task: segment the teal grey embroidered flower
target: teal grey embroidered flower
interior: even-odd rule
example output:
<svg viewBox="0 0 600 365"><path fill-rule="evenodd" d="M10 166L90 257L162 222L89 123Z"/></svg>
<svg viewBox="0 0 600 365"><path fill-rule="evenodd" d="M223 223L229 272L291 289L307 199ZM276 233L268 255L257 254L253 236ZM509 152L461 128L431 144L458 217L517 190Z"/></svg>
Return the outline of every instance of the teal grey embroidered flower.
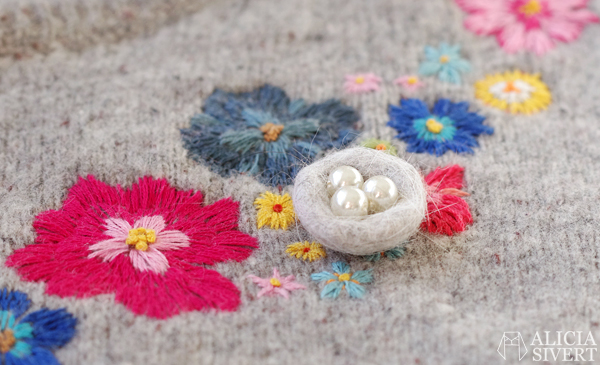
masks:
<svg viewBox="0 0 600 365"><path fill-rule="evenodd" d="M340 295L341 291L345 289L351 297L358 298L362 298L366 291L363 284L371 283L373 279L372 269L360 271L352 273L349 265L339 261L332 264L334 273L324 271L320 273L312 274L310 278L314 281L323 282L325 280L326 284L321 293L321 298L336 298Z"/></svg>
<svg viewBox="0 0 600 365"><path fill-rule="evenodd" d="M445 43L441 43L438 49L428 46L425 47L425 52L426 60L422 62L419 68L419 73L426 76L437 75L441 81L457 84L461 84L461 74L470 71L471 67L469 62L461 57L460 52L460 45L455 45L451 46Z"/></svg>

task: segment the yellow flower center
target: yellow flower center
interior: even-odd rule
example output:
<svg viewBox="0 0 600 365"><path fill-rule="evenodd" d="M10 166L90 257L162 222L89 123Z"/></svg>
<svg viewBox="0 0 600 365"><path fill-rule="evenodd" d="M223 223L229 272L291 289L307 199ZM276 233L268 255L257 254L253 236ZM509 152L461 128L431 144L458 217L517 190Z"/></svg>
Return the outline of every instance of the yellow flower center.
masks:
<svg viewBox="0 0 600 365"><path fill-rule="evenodd" d="M355 83L359 84L363 84L365 81L365 77L361 76L359 76L355 78Z"/></svg>
<svg viewBox="0 0 600 365"><path fill-rule="evenodd" d="M538 0L530 0L530 1L520 7L519 7L518 11L523 14L529 17L533 16L541 12L542 8L542 6Z"/></svg>
<svg viewBox="0 0 600 365"><path fill-rule="evenodd" d="M449 57L446 55L442 55L439 60L440 62L440 63L444 64L448 62L449 62Z"/></svg>
<svg viewBox="0 0 600 365"><path fill-rule="evenodd" d="M151 229L141 228L133 229L129 230L127 239L126 240L126 244L132 246L137 250L146 251L148 248L148 246L156 241L156 237L155 230Z"/></svg>
<svg viewBox="0 0 600 365"><path fill-rule="evenodd" d="M377 150L387 150L387 146L386 148L385 144L381 143L382 144L378 144L375 148Z"/></svg>
<svg viewBox="0 0 600 365"><path fill-rule="evenodd" d="M10 351L16 343L17 342L13 332L11 329L8 328L3 331L0 332L0 353L6 353Z"/></svg>
<svg viewBox="0 0 600 365"><path fill-rule="evenodd" d="M417 83L418 82L418 78L414 76L410 77L407 79L408 84L413 85ZM441 62L444 63L448 61L446 56L443 57L446 57L445 61ZM441 58L440 61L442 61Z"/></svg>
<svg viewBox="0 0 600 365"><path fill-rule="evenodd" d="M281 282L276 278L271 278L270 280L270 284L275 287L279 287L281 286Z"/></svg>
<svg viewBox="0 0 600 365"><path fill-rule="evenodd" d="M430 119L428 119L426 123L426 127L429 132L436 134L438 134L443 130L444 126L443 124L439 122L432 118Z"/></svg>
<svg viewBox="0 0 600 365"><path fill-rule="evenodd" d="M520 89L514 85L514 81L507 81L504 90L502 91L506 93L511 92L520 92Z"/></svg>
<svg viewBox="0 0 600 365"><path fill-rule="evenodd" d="M276 141L278 138L281 132L284 128L284 125L275 124L271 123L267 123L260 127L260 131L263 133L263 137L265 141L269 142Z"/></svg>
<svg viewBox="0 0 600 365"><path fill-rule="evenodd" d="M345 274L341 274L338 278L339 281L349 281L350 279L350 274L348 273L343 273Z"/></svg>

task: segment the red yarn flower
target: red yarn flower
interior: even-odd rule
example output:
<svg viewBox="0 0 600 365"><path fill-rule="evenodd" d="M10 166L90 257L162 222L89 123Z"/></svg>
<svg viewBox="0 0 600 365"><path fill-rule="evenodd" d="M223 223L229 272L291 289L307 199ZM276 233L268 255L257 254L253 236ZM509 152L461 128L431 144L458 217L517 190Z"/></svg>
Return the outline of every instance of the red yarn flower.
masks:
<svg viewBox="0 0 600 365"><path fill-rule="evenodd" d="M80 179L70 190L61 210L47 210L36 217L34 227L37 233L36 243L16 251L8 259L5 265L16 268L24 280L46 282L46 293L62 296L88 297L115 292L115 298L135 313L158 318L166 318L182 312L212 308L234 311L240 303L239 292L235 285L215 271L207 269L203 266L230 260L243 261L258 245L254 238L237 230L238 203L226 198L208 206L203 206L201 192L175 190L165 179L141 178L127 190L119 186L113 187L89 177Z"/></svg>
<svg viewBox="0 0 600 365"><path fill-rule="evenodd" d="M461 198L470 194L460 190L463 186L464 167L454 165L443 168L438 168L429 174L425 179L428 190L428 211L426 219L422 224L421 229L436 234L445 234L451 236L456 232L461 232L465 230L466 226L473 223L472 217L470 212L469 205Z"/></svg>

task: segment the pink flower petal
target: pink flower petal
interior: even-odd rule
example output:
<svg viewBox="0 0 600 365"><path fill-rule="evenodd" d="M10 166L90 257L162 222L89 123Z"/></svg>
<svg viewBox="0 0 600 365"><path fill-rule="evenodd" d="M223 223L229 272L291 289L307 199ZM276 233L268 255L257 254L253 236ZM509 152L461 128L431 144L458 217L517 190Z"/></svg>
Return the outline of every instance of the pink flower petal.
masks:
<svg viewBox="0 0 600 365"><path fill-rule="evenodd" d="M155 230L155 233L158 234L165 229L165 222L163 216L144 216L135 222L133 228L142 228L151 229Z"/></svg>
<svg viewBox="0 0 600 365"><path fill-rule="evenodd" d="M502 46L507 52L512 53L516 52L525 48L525 26L521 23L516 22L507 26L499 33L498 38L499 41Z"/></svg>
<svg viewBox="0 0 600 365"><path fill-rule="evenodd" d="M150 271L155 273L162 274L167 271L169 267L169 263L166 257L159 251L155 249L150 245L146 251L135 250L135 249L130 250L129 255L132 264L137 270L142 271Z"/></svg>
<svg viewBox="0 0 600 365"><path fill-rule="evenodd" d="M273 271L273 277L280 281L280 283L282 279L283 280L281 277L277 268L274 268Z"/></svg>
<svg viewBox="0 0 600 365"><path fill-rule="evenodd" d="M249 277L253 282L261 287L273 286L270 283L270 279L265 279L258 277L254 275L248 275L248 279Z"/></svg>
<svg viewBox="0 0 600 365"><path fill-rule="evenodd" d="M278 294L286 299L289 299L289 292L281 287L277 287L279 288L274 288L274 292Z"/></svg>
<svg viewBox="0 0 600 365"><path fill-rule="evenodd" d="M130 224L126 221L122 219L118 218L108 218L105 222L105 227L106 229L105 234L114 238L118 238L123 239L123 242L127 237L129 232L132 228Z"/></svg>
<svg viewBox="0 0 600 365"><path fill-rule="evenodd" d="M554 19L548 22L544 26L549 36L555 39L565 42L569 42L575 40L581 33L583 27L577 23L562 19Z"/></svg>
<svg viewBox="0 0 600 365"><path fill-rule="evenodd" d="M258 298L262 297L263 295L268 296L272 295L275 288L272 286L268 287L265 287L261 290L258 292L257 297Z"/></svg>
<svg viewBox="0 0 600 365"><path fill-rule="evenodd" d="M550 50L554 47L554 43L547 34L540 29L534 29L530 30L526 36L526 42L525 47L529 50L536 53L538 55L542 55Z"/></svg>
<svg viewBox="0 0 600 365"><path fill-rule="evenodd" d="M190 241L187 235L179 231L175 230L169 230L167 231L162 231L156 235L156 242L150 245L155 249L163 251L174 250L190 246Z"/></svg>
<svg viewBox="0 0 600 365"><path fill-rule="evenodd" d="M108 240L101 241L95 244L89 246L89 248L92 252L88 256L88 258L93 258L98 257L107 262L111 261L120 254L124 254L128 253L130 249L123 238L112 238Z"/></svg>

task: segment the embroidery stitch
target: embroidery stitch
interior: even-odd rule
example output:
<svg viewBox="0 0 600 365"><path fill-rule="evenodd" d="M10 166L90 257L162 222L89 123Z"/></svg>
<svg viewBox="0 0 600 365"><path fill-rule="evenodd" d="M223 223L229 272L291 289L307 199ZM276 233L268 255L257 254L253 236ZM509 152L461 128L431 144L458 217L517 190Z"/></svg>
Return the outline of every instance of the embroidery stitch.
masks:
<svg viewBox="0 0 600 365"><path fill-rule="evenodd" d="M383 81L379 77L372 73L367 73L365 74L360 74L346 75L345 78L344 88L347 93L365 93L379 90L380 86L378 85Z"/></svg>
<svg viewBox="0 0 600 365"><path fill-rule="evenodd" d="M295 221L295 214L293 208L293 204L290 195L286 193L282 196L267 191L258 198L255 199L254 204L258 208L257 217L257 225L259 229L266 225L270 225L270 229L280 229L287 230L288 226L292 225Z"/></svg>
<svg viewBox="0 0 600 365"><path fill-rule="evenodd" d="M364 256L365 260L375 262L379 261L384 257L385 257L390 260L395 260L404 256L406 252L406 247L403 245L398 246L398 247L382 252Z"/></svg>
<svg viewBox="0 0 600 365"><path fill-rule="evenodd" d="M426 220L422 223L421 229L435 234L445 234L451 236L456 232L461 232L465 230L467 225L473 224L472 216L467 202L461 198L470 195L462 190L463 185L464 168L458 165L453 165L442 168L438 168L425 177L425 181L427 185L428 191L427 201L428 205L428 212L426 216Z"/></svg>
<svg viewBox="0 0 600 365"><path fill-rule="evenodd" d="M441 156L449 150L459 153L474 153L472 147L478 146L476 136L493 133L493 128L483 125L484 117L478 114L468 111L470 104L466 102L454 103L446 99L439 99L431 112L423 101L416 99L402 99L399 106L390 105L389 110L390 121L386 124L400 132L396 137L408 143L407 152L426 153Z"/></svg>
<svg viewBox="0 0 600 365"><path fill-rule="evenodd" d="M46 282L46 293L51 295L85 297L115 292L115 299L135 313L157 318L167 318L182 312L213 308L232 311L240 304L239 291L235 285L217 272L203 267L230 260L241 261L247 258L257 246L256 239L237 230L239 203L224 199L204 207L202 192L176 190L166 180L143 177L129 188L115 187L96 180L92 175L81 179L71 188L61 208L44 212L35 217L34 226L37 234L36 243L15 251L6 261L6 266L16 268L24 281ZM145 236L147 251L136 247L143 239L139 236ZM135 245L128 244L127 240L133 243L133 228L138 237Z"/></svg>
<svg viewBox="0 0 600 365"><path fill-rule="evenodd" d="M406 75L408 76L403 76L396 79L394 82L396 84L403 87L405 89L410 92L414 92L421 88L426 84L417 77L419 76L410 75Z"/></svg>
<svg viewBox="0 0 600 365"><path fill-rule="evenodd" d="M470 71L471 67L470 63L461 57L460 52L460 45L455 45L451 46L445 43L441 43L438 49L428 46L425 47L425 52L426 60L422 62L419 68L419 74L427 76L436 75L442 81L457 84L461 84L461 74Z"/></svg>
<svg viewBox="0 0 600 365"><path fill-rule="evenodd" d="M261 288L262 288L257 295L258 299L262 296L272 296L279 295L288 300L291 291L306 289L306 286L296 283L294 274L286 277L281 277L277 268L273 268L273 277L264 279L253 275L247 275L251 280Z"/></svg>
<svg viewBox="0 0 600 365"><path fill-rule="evenodd" d="M484 79L480 80L475 83L475 96L486 104L499 109L504 110L513 114L532 114L547 109L552 100L552 95L546 84L541 81L539 74L529 74L517 70L515 71L508 71L501 74L487 75Z"/></svg>
<svg viewBox="0 0 600 365"><path fill-rule="evenodd" d="M290 256L295 257L302 260L312 262L326 257L326 252L324 248L320 243L304 241L288 245L285 252L290 254Z"/></svg>
<svg viewBox="0 0 600 365"><path fill-rule="evenodd" d="M326 285L321 292L321 298L330 298L335 299L340 295L341 291L345 289L348 293L350 297L357 298L362 298L366 291L363 285L370 283L373 281L372 269L365 270L352 273L349 265L339 261L332 264L334 272L333 274L326 271L310 275L313 281L321 282L325 281Z"/></svg>
<svg viewBox="0 0 600 365"><path fill-rule="evenodd" d="M373 138L371 139L365 140L361 145L361 146L374 149L388 153L392 155L397 156L397 149L388 141Z"/></svg>
<svg viewBox="0 0 600 365"><path fill-rule="evenodd" d="M207 99L204 104L204 112L196 115L192 118L190 128L180 129L184 146L188 151L190 157L199 162L208 163L214 171L226 177L235 172L256 176L263 183L274 186L291 184L298 171L305 165L313 161L321 151L342 148L353 141L358 135L359 123L359 116L353 108L342 104L339 100L331 99L318 104L307 104L303 99L291 100L281 88L265 85L250 92L232 93L217 89Z"/></svg>
<svg viewBox="0 0 600 365"><path fill-rule="evenodd" d="M74 336L77 319L65 309L51 310L44 308L30 313L19 319L30 307L30 301L25 293L18 291L10 291L3 289L0 293L0 362L4 364L59 364L51 351L68 343Z"/></svg>
<svg viewBox="0 0 600 365"><path fill-rule="evenodd" d="M587 0L577 1L553 0L505 0L491 1L469 0L454 0L468 15L464 23L465 28L479 35L488 35L495 36L498 42L505 51L509 53L525 50L542 55L554 48L557 42L571 42L578 38L586 25L590 23L597 23L600 19L597 15L587 9Z"/></svg>

